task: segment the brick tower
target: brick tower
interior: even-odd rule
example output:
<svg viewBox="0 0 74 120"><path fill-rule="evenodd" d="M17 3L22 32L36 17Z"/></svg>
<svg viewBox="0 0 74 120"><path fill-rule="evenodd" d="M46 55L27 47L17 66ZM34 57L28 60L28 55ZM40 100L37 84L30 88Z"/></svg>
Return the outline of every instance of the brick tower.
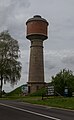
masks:
<svg viewBox="0 0 74 120"><path fill-rule="evenodd" d="M47 33L48 22L43 18L39 15L35 15L33 18L28 19L27 23L26 21L27 29L27 34L26 38L30 40L31 41L30 52L30 56L29 71L28 86L28 92L31 93L35 92L42 87L45 86L44 77L44 66L43 51L43 41L48 38Z"/></svg>

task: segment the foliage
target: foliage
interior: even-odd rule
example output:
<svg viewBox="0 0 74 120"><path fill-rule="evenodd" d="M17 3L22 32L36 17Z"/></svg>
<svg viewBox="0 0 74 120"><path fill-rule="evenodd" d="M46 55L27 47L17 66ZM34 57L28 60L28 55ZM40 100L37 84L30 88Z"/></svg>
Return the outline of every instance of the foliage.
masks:
<svg viewBox="0 0 74 120"><path fill-rule="evenodd" d="M8 31L4 31L0 33L0 72L1 86L1 90L3 85L3 79L6 84L6 81L10 82L13 86L20 78L21 76L21 64L18 60L19 56L19 48L18 41L12 38Z"/></svg>
<svg viewBox="0 0 74 120"><path fill-rule="evenodd" d="M68 88L68 96L71 96L72 94L73 91L74 93L74 76L72 71L70 70L62 69L64 70L62 70L57 74L56 74L55 78L53 75L52 80L53 85L54 84L55 93L56 92L61 95L62 95L63 97L64 93L65 88Z"/></svg>

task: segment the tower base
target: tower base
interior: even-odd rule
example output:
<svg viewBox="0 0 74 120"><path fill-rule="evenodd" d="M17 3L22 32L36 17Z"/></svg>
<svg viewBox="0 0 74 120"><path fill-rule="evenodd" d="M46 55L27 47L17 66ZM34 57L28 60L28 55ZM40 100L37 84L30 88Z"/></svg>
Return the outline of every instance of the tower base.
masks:
<svg viewBox="0 0 74 120"><path fill-rule="evenodd" d="M44 82L28 82L28 93L33 93L42 88L43 87L45 87L46 83Z"/></svg>

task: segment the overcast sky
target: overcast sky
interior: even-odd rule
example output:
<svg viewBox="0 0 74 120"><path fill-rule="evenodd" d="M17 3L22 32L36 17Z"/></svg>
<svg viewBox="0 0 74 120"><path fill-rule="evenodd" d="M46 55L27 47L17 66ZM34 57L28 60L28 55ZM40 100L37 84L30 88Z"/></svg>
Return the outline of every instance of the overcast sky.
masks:
<svg viewBox="0 0 74 120"><path fill-rule="evenodd" d="M10 33L14 38L18 40L21 52L22 73L22 76L20 81L14 87L14 88L11 88L9 84L4 85L3 89L6 91L10 91L20 85L25 84L28 80L29 59L30 41L26 39L26 26L25 24L27 20L35 15L40 15L48 21L49 23L48 39L44 42L44 55L45 73L45 81L48 82L51 78L52 75L54 75L60 71L61 69L66 68L71 70L74 71L74 0L0 0L0 32L2 32L4 30L8 29Z"/></svg>

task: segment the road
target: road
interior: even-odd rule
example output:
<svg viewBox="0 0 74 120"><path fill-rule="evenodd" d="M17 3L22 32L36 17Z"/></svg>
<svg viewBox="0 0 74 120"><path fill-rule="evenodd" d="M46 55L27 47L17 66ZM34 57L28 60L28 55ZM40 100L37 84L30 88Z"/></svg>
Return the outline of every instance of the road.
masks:
<svg viewBox="0 0 74 120"><path fill-rule="evenodd" d="M39 106L30 104L22 102L10 100L0 100L0 120L74 120L74 111L60 109L52 108L53 107Z"/></svg>

